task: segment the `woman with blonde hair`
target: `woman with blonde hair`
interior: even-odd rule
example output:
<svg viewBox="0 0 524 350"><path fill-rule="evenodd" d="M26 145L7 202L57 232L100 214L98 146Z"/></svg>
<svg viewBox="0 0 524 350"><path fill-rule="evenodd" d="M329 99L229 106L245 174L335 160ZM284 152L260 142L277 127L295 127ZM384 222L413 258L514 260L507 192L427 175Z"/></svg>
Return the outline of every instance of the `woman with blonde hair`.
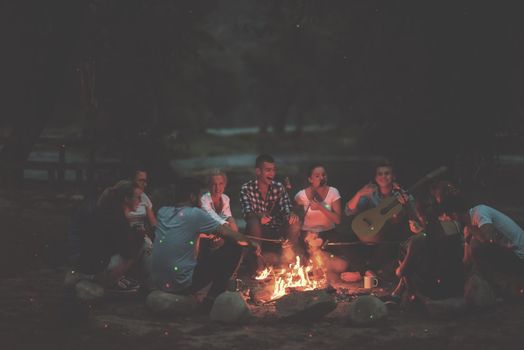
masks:
<svg viewBox="0 0 524 350"><path fill-rule="evenodd" d="M237 225L232 215L230 205L230 199L224 192L227 185L227 178L226 173L218 169L214 169L209 173L207 182L209 191L202 195L201 200L201 207L214 219L221 224L228 224L233 231L238 231Z"/></svg>

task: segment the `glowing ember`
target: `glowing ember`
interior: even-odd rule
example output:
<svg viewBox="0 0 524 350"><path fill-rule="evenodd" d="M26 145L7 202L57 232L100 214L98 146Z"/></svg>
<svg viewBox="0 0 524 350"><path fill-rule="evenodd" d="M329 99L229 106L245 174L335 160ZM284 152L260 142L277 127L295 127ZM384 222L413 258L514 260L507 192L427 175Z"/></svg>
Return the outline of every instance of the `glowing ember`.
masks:
<svg viewBox="0 0 524 350"><path fill-rule="evenodd" d="M324 271L319 268L314 269L313 265L302 266L300 262L300 257L296 255L296 263L289 264L289 268L277 269L267 268L260 272L256 279L261 280L265 279L272 275L274 280L274 287L272 295L267 301L271 301L279 298L287 294L290 288L302 291L311 290L322 288L327 285L327 280Z"/></svg>

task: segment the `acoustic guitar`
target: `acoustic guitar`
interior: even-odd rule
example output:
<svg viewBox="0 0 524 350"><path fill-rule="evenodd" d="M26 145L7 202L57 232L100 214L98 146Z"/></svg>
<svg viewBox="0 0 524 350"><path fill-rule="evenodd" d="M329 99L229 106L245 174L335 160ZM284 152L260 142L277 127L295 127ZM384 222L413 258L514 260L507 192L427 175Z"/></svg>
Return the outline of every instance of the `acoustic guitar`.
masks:
<svg viewBox="0 0 524 350"><path fill-rule="evenodd" d="M364 242L373 243L379 241L379 235L386 223L391 219L395 217L402 211L403 207L395 195L382 200L377 207L365 211L357 215L353 220L351 224L352 229L360 240ZM448 167L442 166L426 175L413 185L408 191L409 194L414 191L419 187L428 181L438 176L446 171Z"/></svg>

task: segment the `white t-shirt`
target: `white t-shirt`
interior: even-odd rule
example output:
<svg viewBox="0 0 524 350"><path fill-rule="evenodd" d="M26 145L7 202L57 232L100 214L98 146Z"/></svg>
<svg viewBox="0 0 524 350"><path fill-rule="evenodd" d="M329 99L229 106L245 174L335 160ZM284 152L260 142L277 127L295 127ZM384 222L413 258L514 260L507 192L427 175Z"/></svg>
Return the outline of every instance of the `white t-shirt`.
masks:
<svg viewBox="0 0 524 350"><path fill-rule="evenodd" d="M328 218L321 210L315 210L310 207L310 201L307 197L305 189L298 192L295 197L295 202L299 205L303 207L305 212L307 210L302 227L302 230L306 231L319 232L331 230L335 227L335 223ZM331 210L333 203L341 198L338 190L330 186L326 197L322 203L328 210Z"/></svg>
<svg viewBox="0 0 524 350"><path fill-rule="evenodd" d="M152 211L153 206L151 201L145 193L141 194L140 202L136 210L128 213L127 216L131 226L143 229L145 229L145 223L147 219L147 213L146 208L151 209Z"/></svg>
<svg viewBox="0 0 524 350"><path fill-rule="evenodd" d="M228 218L232 217L230 206L230 200L228 196L224 194L221 195L222 204L222 209L220 213L217 213L214 207L212 198L210 193L208 192L203 194L201 198L201 208L205 211L214 219L221 224L225 224Z"/></svg>
<svg viewBox="0 0 524 350"><path fill-rule="evenodd" d="M514 252L519 258L524 259L524 230L508 216L495 209L485 205L478 205L469 210L472 225L480 227L486 224L493 224L494 228L512 243L512 248Z"/></svg>

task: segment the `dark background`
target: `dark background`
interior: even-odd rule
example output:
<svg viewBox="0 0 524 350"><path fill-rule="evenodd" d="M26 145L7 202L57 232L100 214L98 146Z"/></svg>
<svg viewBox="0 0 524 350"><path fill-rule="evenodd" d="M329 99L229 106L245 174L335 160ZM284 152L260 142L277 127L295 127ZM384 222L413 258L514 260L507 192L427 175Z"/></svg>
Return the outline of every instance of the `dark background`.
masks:
<svg viewBox="0 0 524 350"><path fill-rule="evenodd" d="M175 131L180 140L190 140L203 134L206 128L254 126L279 138L285 134L286 124L295 126L293 135L300 144L304 125L330 125L340 131L357 132L357 152L385 155L400 163L418 163L424 171L436 164L452 165L458 155L469 159L503 153L518 153L522 150L523 70L523 25L515 2L444 1L432 2L408 1L307 1L204 0L198 1L138 0L20 0L2 2L2 102L0 109L3 147L0 151L2 165L22 165L46 127L78 131L76 135L91 148L119 149L132 154L135 160L161 172L168 160L176 157L163 142Z"/></svg>

